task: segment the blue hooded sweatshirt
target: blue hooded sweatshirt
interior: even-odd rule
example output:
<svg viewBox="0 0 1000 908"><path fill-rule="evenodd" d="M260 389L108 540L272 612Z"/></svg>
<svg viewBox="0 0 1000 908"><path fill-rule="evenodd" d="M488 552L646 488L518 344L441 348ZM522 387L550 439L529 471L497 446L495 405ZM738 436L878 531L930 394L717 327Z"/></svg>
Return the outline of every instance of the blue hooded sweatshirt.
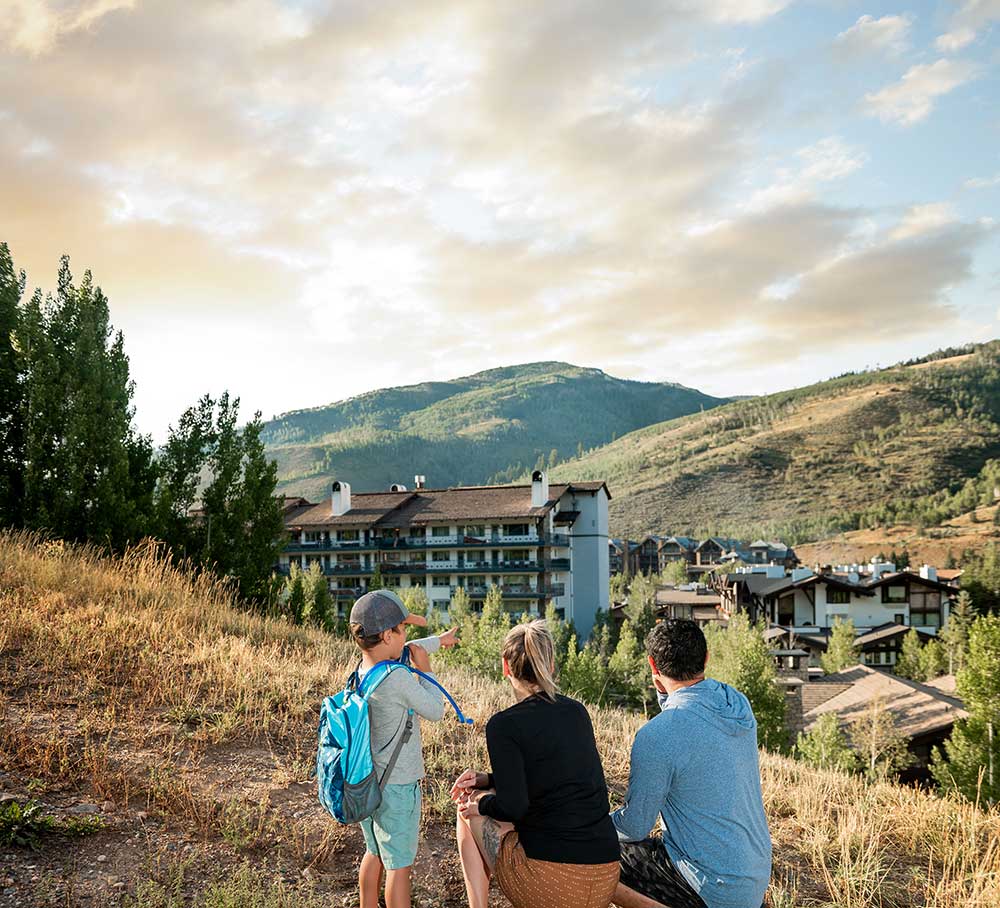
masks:
<svg viewBox="0 0 1000 908"><path fill-rule="evenodd" d="M622 841L638 841L647 838L659 813L663 825L662 840L671 861L709 908L758 908L762 903L771 873L771 841L763 807L758 762L757 723L747 698L730 686L709 678L660 698L661 713L640 729L632 746L630 777L625 805L611 815Z"/></svg>

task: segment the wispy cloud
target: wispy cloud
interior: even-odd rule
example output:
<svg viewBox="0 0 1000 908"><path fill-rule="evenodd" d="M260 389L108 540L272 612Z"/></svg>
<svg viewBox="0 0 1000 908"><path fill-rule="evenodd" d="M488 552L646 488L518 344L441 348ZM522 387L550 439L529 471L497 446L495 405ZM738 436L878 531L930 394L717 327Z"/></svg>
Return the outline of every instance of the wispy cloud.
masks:
<svg viewBox="0 0 1000 908"><path fill-rule="evenodd" d="M908 15L888 15L878 18L868 15L862 15L851 27L839 33L834 42L835 51L841 57L851 59L874 53L886 53L897 56L909 47L908 38L912 22Z"/></svg>
<svg viewBox="0 0 1000 908"><path fill-rule="evenodd" d="M971 62L946 59L939 59L933 63L916 65L910 68L899 81L865 96L867 112L887 122L895 122L905 126L911 126L923 120L932 112L936 100L977 77L980 72L980 68Z"/></svg>
<svg viewBox="0 0 1000 908"><path fill-rule="evenodd" d="M948 30L936 39L935 45L941 53L954 53L966 47L975 40L980 30L995 20L1000 20L1000 0L965 0L951 18Z"/></svg>

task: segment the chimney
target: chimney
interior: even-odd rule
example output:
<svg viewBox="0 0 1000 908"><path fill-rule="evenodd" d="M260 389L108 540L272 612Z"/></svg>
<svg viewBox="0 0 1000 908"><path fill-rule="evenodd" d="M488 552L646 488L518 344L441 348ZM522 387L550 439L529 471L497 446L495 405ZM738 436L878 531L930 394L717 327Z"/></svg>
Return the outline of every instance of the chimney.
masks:
<svg viewBox="0 0 1000 908"><path fill-rule="evenodd" d="M536 470L532 474L532 496L531 503L533 508L537 508L544 507L549 499L549 488L547 475L545 472Z"/></svg>
<svg viewBox="0 0 1000 908"><path fill-rule="evenodd" d="M921 578L926 580L937 581L937 569L924 563L920 569L919 574Z"/></svg>
<svg viewBox="0 0 1000 908"><path fill-rule="evenodd" d="M335 481L332 485L332 516L339 517L351 510L351 496L350 485L345 482Z"/></svg>
<svg viewBox="0 0 1000 908"><path fill-rule="evenodd" d="M423 475L414 475L414 485L415 489L419 490L425 488L426 477Z"/></svg>

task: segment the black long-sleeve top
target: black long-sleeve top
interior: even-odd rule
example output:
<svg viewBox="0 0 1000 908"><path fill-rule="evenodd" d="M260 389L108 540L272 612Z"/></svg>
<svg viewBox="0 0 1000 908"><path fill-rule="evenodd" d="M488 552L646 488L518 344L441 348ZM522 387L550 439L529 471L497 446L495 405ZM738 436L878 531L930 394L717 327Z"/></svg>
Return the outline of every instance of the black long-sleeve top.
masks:
<svg viewBox="0 0 1000 908"><path fill-rule="evenodd" d="M491 717L485 730L492 769L490 784L497 794L483 796L479 802L480 814L513 823L528 858L568 864L601 864L620 860L618 837L609 815L608 791L589 714L581 703L558 694L554 703L536 694Z"/></svg>

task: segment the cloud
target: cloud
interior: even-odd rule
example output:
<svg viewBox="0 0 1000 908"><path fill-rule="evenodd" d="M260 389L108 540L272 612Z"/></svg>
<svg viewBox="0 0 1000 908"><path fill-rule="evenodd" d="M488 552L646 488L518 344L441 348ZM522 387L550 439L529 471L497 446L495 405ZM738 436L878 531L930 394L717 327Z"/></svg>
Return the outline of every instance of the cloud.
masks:
<svg viewBox="0 0 1000 908"><path fill-rule="evenodd" d="M57 4L43 0L10 0L5 4L4 15L0 22L0 45L5 43L15 49L38 55L52 50L62 36L67 36L95 25L102 17L120 10L133 9L136 0L71 0Z"/></svg>
<svg viewBox="0 0 1000 908"><path fill-rule="evenodd" d="M991 188L995 186L1000 186L1000 172L992 177L984 178L973 178L966 180L963 184L965 188L972 189L976 189Z"/></svg>
<svg viewBox="0 0 1000 908"><path fill-rule="evenodd" d="M953 53L964 48L974 41L979 30L1000 18L1000 0L966 0L953 15L949 24L949 30L936 39L935 46L941 53Z"/></svg>
<svg viewBox="0 0 1000 908"><path fill-rule="evenodd" d="M933 109L935 100L977 77L981 70L971 62L940 59L931 64L921 64L911 67L898 82L887 86L878 91L865 96L867 113L886 122L895 122L905 126L911 126L926 118Z"/></svg>
<svg viewBox="0 0 1000 908"><path fill-rule="evenodd" d="M912 24L911 17L904 15L887 15L877 19L870 15L862 15L853 26L839 33L833 44L837 55L845 59L854 59L875 53L887 53L893 55L898 55L907 49L909 32Z"/></svg>
<svg viewBox="0 0 1000 908"><path fill-rule="evenodd" d="M943 228L953 224L959 220L953 205L949 203L929 203L912 206L906 213L895 228L889 234L891 240L899 241L913 238L936 232Z"/></svg>
<svg viewBox="0 0 1000 908"><path fill-rule="evenodd" d="M980 234L917 209L883 230L877 210L837 203L840 182L868 165L870 152L845 138L840 125L790 122L801 100L788 63L758 56L733 79L732 24L742 22L740 41L791 3L636 0L624 7L599 0L515 0L501 4L480 0L357 0L292 6L273 0L227 3L180 0L175 4L51 3L28 28L21 17L0 37L0 83L8 87L0 113L0 184L6 240L34 283L51 284L60 252L71 253L75 270L91 267L139 356L140 416L148 427L163 425L191 402L193 386L232 387L267 413L320 403L374 387L455 374L491 363L541 358L627 364L662 374L663 362L684 363L691 346L711 344L726 324L740 326L719 358L737 361L779 322L831 325L842 302L830 286L857 295L850 319L858 332L879 332L878 284L865 290L876 260L910 270L929 283L920 298L926 318L949 318L944 287L963 279ZM195 360L197 381L174 382L168 363ZM381 351L378 375L369 368L373 343ZM857 343L833 332L829 349ZM772 354L775 361L798 354L789 346Z"/></svg>

